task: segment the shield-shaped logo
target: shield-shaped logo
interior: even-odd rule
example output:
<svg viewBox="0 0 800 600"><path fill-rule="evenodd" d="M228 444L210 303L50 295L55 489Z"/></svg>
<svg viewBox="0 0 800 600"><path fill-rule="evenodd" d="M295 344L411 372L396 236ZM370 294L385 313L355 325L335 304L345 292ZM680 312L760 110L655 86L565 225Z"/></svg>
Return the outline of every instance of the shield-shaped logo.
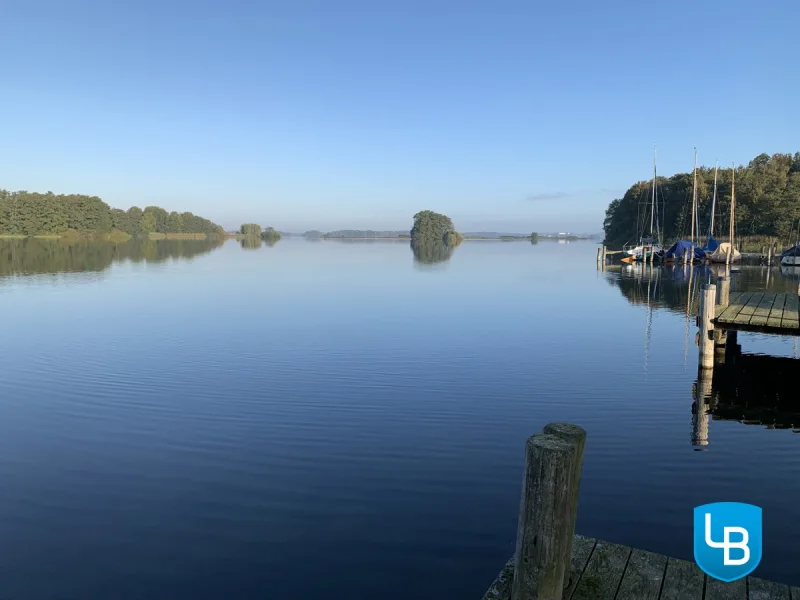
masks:
<svg viewBox="0 0 800 600"><path fill-rule="evenodd" d="M754 505L732 502L719 502L699 506L694 509L694 555L696 563L707 574L724 582L731 582L747 576L759 565L762 555L762 509Z"/></svg>

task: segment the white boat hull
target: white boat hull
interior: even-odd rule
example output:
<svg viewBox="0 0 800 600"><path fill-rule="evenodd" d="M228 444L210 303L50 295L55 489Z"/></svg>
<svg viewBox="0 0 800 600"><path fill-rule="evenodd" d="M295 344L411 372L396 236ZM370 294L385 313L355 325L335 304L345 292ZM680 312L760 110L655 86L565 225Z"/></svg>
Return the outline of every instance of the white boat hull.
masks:
<svg viewBox="0 0 800 600"><path fill-rule="evenodd" d="M800 256L784 256L781 260L781 265L786 266L800 266Z"/></svg>

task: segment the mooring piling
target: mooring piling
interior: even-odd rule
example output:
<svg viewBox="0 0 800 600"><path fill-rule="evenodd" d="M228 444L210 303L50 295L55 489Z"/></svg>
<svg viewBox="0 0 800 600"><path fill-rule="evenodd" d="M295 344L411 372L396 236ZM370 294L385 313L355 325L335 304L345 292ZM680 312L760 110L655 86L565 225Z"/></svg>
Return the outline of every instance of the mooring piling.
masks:
<svg viewBox="0 0 800 600"><path fill-rule="evenodd" d="M702 288L698 317L700 330L699 341L700 368L713 368L714 360L714 346L713 335L714 327L712 320L715 314L716 290L716 286L712 284L704 284Z"/></svg>
<svg viewBox="0 0 800 600"><path fill-rule="evenodd" d="M569 584L571 551L574 534L578 492L586 432L578 426L564 423L554 423L547 426L544 432L531 436L526 443L526 456L517 533L514 576L511 600L561 600L565 585Z"/></svg>

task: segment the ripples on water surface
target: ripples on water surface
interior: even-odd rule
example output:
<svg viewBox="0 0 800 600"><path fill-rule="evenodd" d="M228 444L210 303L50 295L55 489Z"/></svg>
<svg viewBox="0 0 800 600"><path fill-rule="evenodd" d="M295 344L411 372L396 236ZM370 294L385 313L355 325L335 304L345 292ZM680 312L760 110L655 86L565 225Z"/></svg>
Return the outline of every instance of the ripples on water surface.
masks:
<svg viewBox="0 0 800 600"><path fill-rule="evenodd" d="M218 248L171 250L161 241L147 258L126 249L82 267L81 254L73 252L67 266L19 263L0 268L0 299L5 311L0 398L0 598L384 598L479 598L514 549L524 439L552 420L578 421L589 430L578 526L582 533L690 559L693 506L730 499L764 507L765 552L757 575L799 584L796 545L800 532L798 434L725 420L710 421L708 451L692 451L692 386L696 376L695 326L685 317L688 285L679 272L596 271L593 244L468 242L434 265L416 263L407 243L309 242L287 239L270 248L244 249L233 240ZM790 275L745 268L734 284L753 289L797 289ZM744 351L794 357L795 339L739 335Z"/></svg>

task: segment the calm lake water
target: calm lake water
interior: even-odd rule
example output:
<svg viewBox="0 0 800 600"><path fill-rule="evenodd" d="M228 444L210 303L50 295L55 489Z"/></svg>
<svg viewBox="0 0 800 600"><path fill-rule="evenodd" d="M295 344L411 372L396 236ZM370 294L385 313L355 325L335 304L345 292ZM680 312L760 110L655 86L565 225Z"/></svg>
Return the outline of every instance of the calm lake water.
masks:
<svg viewBox="0 0 800 600"><path fill-rule="evenodd" d="M0 242L0 301L4 313L0 381L0 599L180 599L479 599L513 551L525 439L553 420L580 422L588 432L577 530L585 534L692 560L692 508L713 501L746 501L764 507L764 555L756 575L800 585L800 459L800 435L760 423L799 424L781 380L797 382L796 339L739 334L742 351L766 370L777 364L780 416L764 398L735 398L719 381L705 452L691 445L699 422L693 411L697 358L687 272L680 269L596 269L594 243L465 242L449 256L416 257L403 242L311 242L286 238L273 247L244 248L240 243L160 242L66 246L57 242ZM797 275L744 266L734 277L733 289L797 290ZM709 274L693 273L693 288Z"/></svg>

